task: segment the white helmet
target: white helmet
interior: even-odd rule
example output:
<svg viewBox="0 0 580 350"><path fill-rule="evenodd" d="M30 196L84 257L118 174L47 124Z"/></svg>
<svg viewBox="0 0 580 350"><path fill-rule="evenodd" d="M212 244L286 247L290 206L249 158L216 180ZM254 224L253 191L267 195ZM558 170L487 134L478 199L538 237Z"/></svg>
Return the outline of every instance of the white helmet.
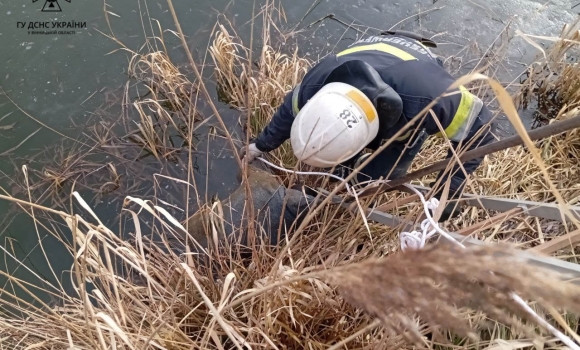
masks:
<svg viewBox="0 0 580 350"><path fill-rule="evenodd" d="M366 147L378 135L379 125L378 114L370 99L358 89L345 83L334 82L326 85L313 96L303 107L294 120L291 131L291 142L294 153L299 160L312 166L323 168L333 167L353 157Z"/></svg>

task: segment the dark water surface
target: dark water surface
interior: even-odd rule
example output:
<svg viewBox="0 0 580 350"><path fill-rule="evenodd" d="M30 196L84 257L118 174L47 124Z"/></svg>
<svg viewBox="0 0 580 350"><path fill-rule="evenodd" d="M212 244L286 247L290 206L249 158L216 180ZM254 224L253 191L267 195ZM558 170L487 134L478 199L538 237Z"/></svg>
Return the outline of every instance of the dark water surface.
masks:
<svg viewBox="0 0 580 350"><path fill-rule="evenodd" d="M0 156L0 189L25 200L23 166L39 171L60 153L68 154L74 150L74 142L64 142L61 133L73 139L80 139L105 116L114 119L121 115L123 89L128 80L126 72L130 55L119 49L121 45L105 35L114 36L131 50L138 51L151 33L149 17L159 21L161 28L173 31L175 27L166 2L129 0L116 2L65 0L57 2L63 12L42 12L45 0L1 0L0 8L0 85L7 96L0 96L0 154L15 147L13 151ZM494 50L487 50L493 42L508 44L507 56L497 73L503 82L510 82L518 77L537 52L519 37L509 41L500 35L508 23L511 35L515 29L537 35L556 35L564 24L574 19L570 1L506 0L502 1L428 0L413 1L345 0L283 0L287 21L282 28L301 30L284 45L290 50L299 41L300 54L314 59L347 46L365 31L374 35L378 29L396 28L415 31L439 41L441 47L434 52L445 57L452 73L459 75L472 69L483 55L493 58ZM263 1L221 0L186 1L175 0L174 4L189 46L198 62L203 61L210 34L220 12L224 13L244 39L249 37L253 6L258 10ZM201 193L207 197L226 197L238 184L238 170L224 139L208 139L207 128L199 130L195 180ZM13 204L0 200L0 243L33 271L51 281L55 279L38 244L38 236L32 220ZM61 243L39 228L45 251L58 279L71 267L72 261ZM86 192L80 191L106 224L114 226L123 196L97 198ZM75 34L42 35L29 33L28 25L32 22L54 22L86 22L86 29L61 29L74 30ZM0 251L0 269L14 276L37 283L37 279L10 257ZM182 65L193 81L183 49L176 37L166 30L164 34L173 62ZM240 136L238 125L239 114L218 101L214 85L207 85L231 132ZM159 163L142 159L151 175L164 169ZM331 13L342 22L327 19L308 27L312 23ZM139 187L135 196L152 194L151 188ZM186 173L177 166L169 173L186 178ZM0 289L11 289L4 278L0 276ZM205 75L211 79L211 67L206 67ZM18 22L26 22L25 28L18 28ZM34 132L35 134L18 147L21 142ZM203 115L208 116L212 113L206 108ZM348 28L345 23L358 25Z"/></svg>

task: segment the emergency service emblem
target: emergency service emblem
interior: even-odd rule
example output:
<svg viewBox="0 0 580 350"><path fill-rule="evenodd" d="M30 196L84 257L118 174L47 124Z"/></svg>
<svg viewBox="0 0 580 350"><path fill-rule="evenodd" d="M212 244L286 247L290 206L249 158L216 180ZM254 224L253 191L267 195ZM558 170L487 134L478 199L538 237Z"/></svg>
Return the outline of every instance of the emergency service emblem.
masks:
<svg viewBox="0 0 580 350"><path fill-rule="evenodd" d="M62 12L62 9L58 2L58 0L44 0L44 4L41 10L41 12ZM35 3L39 1L40 0L32 0L33 3ZM72 1L70 0L64 0L70 3Z"/></svg>

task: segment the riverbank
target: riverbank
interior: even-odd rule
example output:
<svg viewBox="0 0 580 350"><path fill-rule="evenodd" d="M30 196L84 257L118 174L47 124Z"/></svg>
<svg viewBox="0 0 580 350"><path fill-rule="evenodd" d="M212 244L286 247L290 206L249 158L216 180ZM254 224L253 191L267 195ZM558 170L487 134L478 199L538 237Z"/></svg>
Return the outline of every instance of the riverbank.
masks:
<svg viewBox="0 0 580 350"><path fill-rule="evenodd" d="M278 248L257 241L250 260L241 257L239 246L225 243L206 249L205 264L198 264L198 257L171 249L168 239L182 235L183 228L173 211L188 214L189 196L212 212L211 235L220 241L223 225L219 201L205 200L195 184L178 176L162 180L177 183L186 195L182 208L173 208L164 195L164 186L156 186L150 197L125 197L125 220L118 230L103 226L89 203L76 195L70 199L83 210L76 215L19 201L31 216L45 214L67 227L54 228L40 220L57 237L61 237L60 228L72 231L73 241L62 243L74 259L70 276L75 291L65 295L58 283L40 286L57 302L34 307L13 294L12 304L4 304L6 315L0 319L0 338L15 347L92 349L127 348L208 349L244 347L325 349L338 346L378 348L409 347L417 343L426 348L475 348L497 345L502 338L515 346L552 345L551 337L537 334L531 323L511 317L520 315L505 299L506 291L515 289L525 297L538 301L537 310L546 316L548 305L578 312L578 291L516 261L489 258L499 251L490 248L476 249L462 253L441 247L403 254L399 252L398 230L363 221L359 214L328 206L310 214L306 224ZM140 122L123 129L144 149L169 165L176 151L169 129L185 142L179 150L190 157L184 168L191 172L191 153L196 148L191 134L208 116L196 114L198 102L213 103L203 93L203 81L186 79L166 51L152 51L134 56L132 71L148 84L150 94L133 104ZM300 57L293 48L269 46L264 31L261 54L251 58L246 42L221 26L210 49L216 64L216 79L234 107L249 118L247 133L252 137L273 113L275 106L313 62ZM487 158L468 189L471 193L554 201L531 150L522 148ZM578 133L573 132L536 144L561 195L573 205L578 199L576 161ZM521 247L532 246L564 233L567 226L555 224L551 231L524 215L476 234L481 238L518 243ZM481 210L471 209L449 224L448 229L466 226L493 215ZM444 154L445 144L432 141L413 167L423 167ZM561 96L557 118L564 118L575 111L575 97ZM296 164L287 148L271 155L271 160L289 166ZM395 214L417 219L419 210L411 204L391 210ZM37 288L8 274L11 283L32 296ZM236 145L236 139L216 127L214 135ZM573 331L577 326L577 318L568 312L564 316ZM569 76L575 66L564 66L564 62L552 62ZM381 198L378 205L406 195L393 193ZM385 315L381 306L393 303L392 315ZM400 293L414 298L387 299ZM505 279L491 280L490 270ZM265 12L265 24L273 18ZM560 254L570 259L569 249ZM282 178L289 185L292 177Z"/></svg>

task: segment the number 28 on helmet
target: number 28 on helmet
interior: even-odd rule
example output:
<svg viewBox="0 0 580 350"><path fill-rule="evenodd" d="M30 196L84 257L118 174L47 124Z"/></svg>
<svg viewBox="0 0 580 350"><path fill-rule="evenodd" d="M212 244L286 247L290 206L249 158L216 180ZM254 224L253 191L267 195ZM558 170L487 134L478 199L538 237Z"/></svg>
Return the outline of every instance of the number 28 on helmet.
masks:
<svg viewBox="0 0 580 350"><path fill-rule="evenodd" d="M366 147L378 135L379 125L378 114L370 99L358 89L348 84L337 82L333 82L326 85L313 96L304 106L296 116L291 129L291 143L294 153L299 160L311 166L322 168L332 167L353 157Z"/></svg>

